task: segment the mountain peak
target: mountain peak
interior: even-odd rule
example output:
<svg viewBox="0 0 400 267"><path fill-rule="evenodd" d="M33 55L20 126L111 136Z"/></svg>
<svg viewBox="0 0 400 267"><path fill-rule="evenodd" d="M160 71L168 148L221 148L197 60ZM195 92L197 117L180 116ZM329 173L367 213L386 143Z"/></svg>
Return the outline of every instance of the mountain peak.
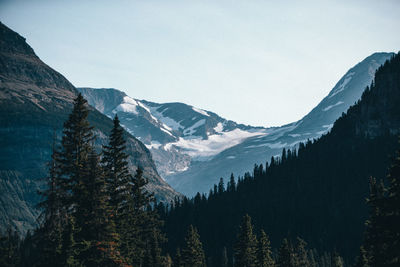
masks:
<svg viewBox="0 0 400 267"><path fill-rule="evenodd" d="M6 25L1 22L0 23L0 52L6 53L21 54L28 54L34 56L35 56L34 50L27 44L26 39L6 26Z"/></svg>

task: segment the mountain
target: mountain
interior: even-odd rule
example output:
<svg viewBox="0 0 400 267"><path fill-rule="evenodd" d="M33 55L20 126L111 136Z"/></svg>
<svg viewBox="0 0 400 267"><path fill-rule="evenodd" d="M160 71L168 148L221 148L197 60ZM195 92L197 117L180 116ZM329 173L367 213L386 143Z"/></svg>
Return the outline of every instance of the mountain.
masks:
<svg viewBox="0 0 400 267"><path fill-rule="evenodd" d="M181 103L170 103L162 104L131 98L124 93L115 89L102 89L78 88L91 105L109 117L118 114L125 128L140 139L151 151L159 172L172 187L188 196L192 196L197 192L207 192L212 185L218 181L219 177L229 177L230 173L242 174L251 169L255 163L259 164L273 156L279 155L283 147L292 147L303 141L316 138L329 131L337 118L359 99L366 86L370 84L377 68L393 55L393 53L374 53L350 69L338 82L330 92L312 111L299 121L279 127L269 128L246 126L225 119L212 112L203 110Z"/></svg>
<svg viewBox="0 0 400 267"><path fill-rule="evenodd" d="M77 88L87 100L88 103L107 116L112 117L117 114L126 130L139 138L151 151L159 172L164 178L175 173L184 172L190 167L193 161L208 161L223 150L240 143L247 138L265 134L265 128L246 126L222 118L214 113L181 103L166 103L162 104L131 98L121 91L114 89Z"/></svg>
<svg viewBox="0 0 400 267"><path fill-rule="evenodd" d="M218 186L207 196L196 195L193 199L185 199L164 213L165 227L169 241L168 246L171 253L181 246L188 226L193 225L200 233L206 254L210 258L211 266L217 266L225 246L230 259L233 255L233 248L241 219L246 214L250 215L255 225L256 234L263 228L268 234L273 248L277 248L284 237L293 240L298 236L305 240L310 248L315 248L320 252L336 251L346 259L350 266L359 252L368 211L366 200L369 194L369 180L371 176L380 179L385 177L393 158L399 156L394 153L399 149L400 119L400 52L377 70L372 86L366 88L360 100L335 121L331 131L313 142L301 143L295 151L283 150L281 156L270 160L267 166L255 166L252 172L244 175L235 186L231 183L226 187Z"/></svg>
<svg viewBox="0 0 400 267"><path fill-rule="evenodd" d="M22 232L35 227L38 210L36 206L39 200L38 190L42 189L47 172L46 163L50 158L54 133L60 140L63 123L72 109L72 102L78 93L73 85L64 77L41 61L35 54L32 48L26 43L25 39L0 22L0 171L0 231L10 226L15 227ZM178 195L158 174L150 153L142 143L130 134L126 132L127 146L127 152L130 156L129 161L132 172L140 165L144 170L144 175L149 181L148 189L154 193L159 201L170 201ZM95 145L98 150L107 142L107 137L112 127L112 121L90 106L89 122L95 127L95 133L97 137Z"/></svg>

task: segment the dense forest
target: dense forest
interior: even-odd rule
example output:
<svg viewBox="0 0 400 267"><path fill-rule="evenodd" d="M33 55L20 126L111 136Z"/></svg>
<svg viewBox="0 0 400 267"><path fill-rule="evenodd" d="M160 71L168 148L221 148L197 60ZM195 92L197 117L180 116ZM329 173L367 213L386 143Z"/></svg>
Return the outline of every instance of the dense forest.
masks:
<svg viewBox="0 0 400 267"><path fill-rule="evenodd" d="M183 198L168 205L156 202L154 196L145 189L147 182L143 177L140 167L133 174L129 172L124 136L118 118L114 117L114 126L109 136L109 142L100 152L94 149L94 130L87 120L89 111L86 102L80 94L75 100L73 110L65 124L60 145L54 137L53 154L48 166L47 189L42 192L41 215L38 219L40 226L23 238L11 229L0 236L0 266L7 266L189 266L272 266L287 267L314 266L346 266L354 263L358 266L400 266L400 152L395 155L400 125L400 55L396 55L378 70L374 81L359 101L337 120L330 133L316 140L283 151L281 157L272 159L264 166L255 165L253 172L237 178L232 175L226 185L223 179L206 195L197 194L193 199Z"/></svg>
<svg viewBox="0 0 400 267"><path fill-rule="evenodd" d="M272 244L277 248L281 240L287 237L294 239L299 236L308 241L310 246L321 252L328 251L338 251L349 263L353 262L357 254L368 212L365 203L369 190L368 182L370 176L385 177L397 146L400 124L400 55L385 63L376 73L375 80L366 90L361 99L336 121L330 133L316 140L299 145L297 149L288 150L284 149L280 158L273 158L264 166L255 166L252 173L248 173L236 180L232 175L228 181L221 180L210 192L207 196L199 194L192 199L184 199L178 202L163 214L170 252L179 245L186 225L193 224L198 228L204 241L206 253L217 267L221 252L226 249L230 258L234 255L234 247L235 235L242 216L247 212L253 219L257 229L263 229L270 234Z"/></svg>

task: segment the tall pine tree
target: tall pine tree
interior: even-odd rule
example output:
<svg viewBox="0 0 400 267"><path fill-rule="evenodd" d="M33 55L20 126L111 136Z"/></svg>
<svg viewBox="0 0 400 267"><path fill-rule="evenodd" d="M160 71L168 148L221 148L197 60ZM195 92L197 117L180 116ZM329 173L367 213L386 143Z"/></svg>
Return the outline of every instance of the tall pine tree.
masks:
<svg viewBox="0 0 400 267"><path fill-rule="evenodd" d="M253 234L253 227L251 223L251 218L247 213L243 218L240 226L239 233L237 236L237 239L234 250L235 254L235 266L242 267L253 267L257 266L257 239L255 234Z"/></svg>
<svg viewBox="0 0 400 267"><path fill-rule="evenodd" d="M198 235L197 229L190 225L185 239L185 245L183 249L182 250L182 258L183 266L188 267L205 267L206 265L205 260L205 256L199 234Z"/></svg>

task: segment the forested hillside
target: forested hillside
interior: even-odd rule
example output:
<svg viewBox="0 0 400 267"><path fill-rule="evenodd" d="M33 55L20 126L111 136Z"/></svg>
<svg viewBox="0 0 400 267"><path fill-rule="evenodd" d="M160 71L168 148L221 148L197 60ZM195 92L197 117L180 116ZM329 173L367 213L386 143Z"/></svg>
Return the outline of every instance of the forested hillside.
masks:
<svg viewBox="0 0 400 267"><path fill-rule="evenodd" d="M368 195L369 176L384 177L395 150L398 146L397 142L400 129L400 55L398 54L377 70L374 82L365 90L360 101L352 107L336 121L331 131L317 140L301 144L295 151L283 150L281 158L276 159L272 158L265 166L255 166L253 172L238 178L237 185L232 176L225 187L223 180L211 190L208 196L198 194L195 198L181 200L168 212L162 212L166 222L165 227L169 241L168 245L171 252L179 246L188 225L192 224L198 228L206 253L216 265L225 246L231 258L233 254L233 244L242 216L247 212L253 219L256 229L263 229L270 235L273 247L277 248L281 240L286 237L293 238L300 236L319 251L337 251L349 261L353 261L361 243L367 211L365 200Z"/></svg>

